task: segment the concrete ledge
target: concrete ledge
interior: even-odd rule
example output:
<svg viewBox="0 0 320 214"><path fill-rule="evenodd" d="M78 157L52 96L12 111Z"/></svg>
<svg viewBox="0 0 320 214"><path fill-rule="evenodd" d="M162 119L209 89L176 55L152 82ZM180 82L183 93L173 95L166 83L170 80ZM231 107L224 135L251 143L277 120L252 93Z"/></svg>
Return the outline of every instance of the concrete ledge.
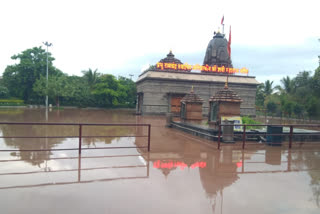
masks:
<svg viewBox="0 0 320 214"><path fill-rule="evenodd" d="M206 127L199 125L187 123L175 122L171 121L171 127L174 128L178 129L193 135L201 137L205 139L213 141L217 141L218 139L218 131L213 129L210 129ZM319 131L307 130L295 130L292 138L293 142L303 142L307 141L312 142L319 142L320 140L320 133ZM247 141L260 141L262 136L263 138L267 135L266 131L250 130L245 132L247 133L245 134L250 134L250 138L246 138ZM234 139L240 141L242 140L242 136L243 132L241 131L235 131L234 134L235 134ZM282 141L289 141L289 132L286 128L282 133L287 135L283 136L282 137ZM221 143L229 143L223 141L223 137L221 132ZM316 135L311 135L314 134Z"/></svg>
<svg viewBox="0 0 320 214"><path fill-rule="evenodd" d="M215 131L207 128L201 127L197 127L199 126L184 123L176 122L171 122L171 126L173 127L191 134L195 136L198 136L208 140L213 140L211 141L218 140L216 139L219 137L215 136Z"/></svg>

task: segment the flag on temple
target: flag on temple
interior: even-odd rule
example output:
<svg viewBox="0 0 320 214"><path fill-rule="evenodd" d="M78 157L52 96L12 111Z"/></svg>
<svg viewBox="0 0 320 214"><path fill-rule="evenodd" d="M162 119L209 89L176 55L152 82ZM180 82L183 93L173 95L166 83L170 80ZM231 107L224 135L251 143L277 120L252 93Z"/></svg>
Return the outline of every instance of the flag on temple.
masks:
<svg viewBox="0 0 320 214"><path fill-rule="evenodd" d="M229 36L228 45L227 49L229 54L229 57L231 57L231 27L230 25Z"/></svg>
<svg viewBox="0 0 320 214"><path fill-rule="evenodd" d="M221 22L222 25L224 21L224 17L223 15Z"/></svg>

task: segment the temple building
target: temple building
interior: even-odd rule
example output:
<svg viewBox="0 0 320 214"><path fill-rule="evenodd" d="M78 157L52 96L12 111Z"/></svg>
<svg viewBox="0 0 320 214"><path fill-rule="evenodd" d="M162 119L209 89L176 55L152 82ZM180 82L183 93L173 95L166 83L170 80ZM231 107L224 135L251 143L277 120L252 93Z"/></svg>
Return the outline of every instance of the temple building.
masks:
<svg viewBox="0 0 320 214"><path fill-rule="evenodd" d="M202 107L202 111L203 115L208 115L209 109L209 99L219 91L224 88L225 83L228 77L228 87L239 95L242 101L240 107L240 114L243 115L255 116L255 108L256 90L259 83L253 76L243 75L246 70L233 68L230 55L228 48L228 42L225 38L225 34L215 33L214 37L209 43L206 52L203 65L193 66L183 63L175 57L171 50L166 57L160 60L157 64L141 74L136 82L137 88L137 99L136 114L163 114L171 112L177 115L180 115L181 105L181 99L190 92L191 85L194 89L194 92L204 100ZM201 72L194 72L191 70L198 70Z"/></svg>

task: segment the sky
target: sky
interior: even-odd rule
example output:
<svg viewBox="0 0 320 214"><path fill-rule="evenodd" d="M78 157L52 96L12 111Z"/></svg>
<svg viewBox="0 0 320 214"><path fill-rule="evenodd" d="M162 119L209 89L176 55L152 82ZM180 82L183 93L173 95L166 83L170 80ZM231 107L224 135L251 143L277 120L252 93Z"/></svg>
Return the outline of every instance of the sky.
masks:
<svg viewBox="0 0 320 214"><path fill-rule="evenodd" d="M184 63L193 64L202 64L207 46L213 36L213 32L221 28L221 19L224 15L225 33L229 36L229 27L232 26L232 32L231 55L234 67L239 68L245 67L249 69L249 76L255 76L260 83L268 79L280 84L280 79L286 76L293 77L301 71L313 71L319 66L320 44L320 23L320 0L289 1L285 0L219 0L201 0L195 1L181 0L163 0L159 1L141 0L129 1L83 0L57 0L53 1L45 0L2 0L0 4L0 77L7 66L16 63L10 57L29 48L43 46L43 42L47 41L53 44L49 49L55 59L54 65L65 73L72 75L82 75L81 70L98 69L99 73L104 73L128 77L132 74L135 81L144 69L155 64L172 50L176 57Z"/></svg>

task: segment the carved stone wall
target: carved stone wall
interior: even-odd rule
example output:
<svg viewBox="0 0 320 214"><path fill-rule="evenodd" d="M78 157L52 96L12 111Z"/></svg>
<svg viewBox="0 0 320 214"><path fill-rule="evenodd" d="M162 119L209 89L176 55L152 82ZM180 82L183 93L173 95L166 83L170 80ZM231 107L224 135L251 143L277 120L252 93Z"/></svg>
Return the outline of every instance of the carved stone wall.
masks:
<svg viewBox="0 0 320 214"><path fill-rule="evenodd" d="M181 79L177 80L165 79L150 79L146 78L137 82L137 92L143 94L142 114L164 114L170 111L170 105L171 97L177 94L181 95L185 95L189 92L192 85L194 86L194 92L198 95L204 100L203 107L203 114L206 115L208 114L209 102L209 98L224 87L224 82L205 82L185 80ZM235 83L229 82L228 87L237 93L243 101L240 107L240 111L241 115L246 115L255 116L255 106L256 92L257 84Z"/></svg>

